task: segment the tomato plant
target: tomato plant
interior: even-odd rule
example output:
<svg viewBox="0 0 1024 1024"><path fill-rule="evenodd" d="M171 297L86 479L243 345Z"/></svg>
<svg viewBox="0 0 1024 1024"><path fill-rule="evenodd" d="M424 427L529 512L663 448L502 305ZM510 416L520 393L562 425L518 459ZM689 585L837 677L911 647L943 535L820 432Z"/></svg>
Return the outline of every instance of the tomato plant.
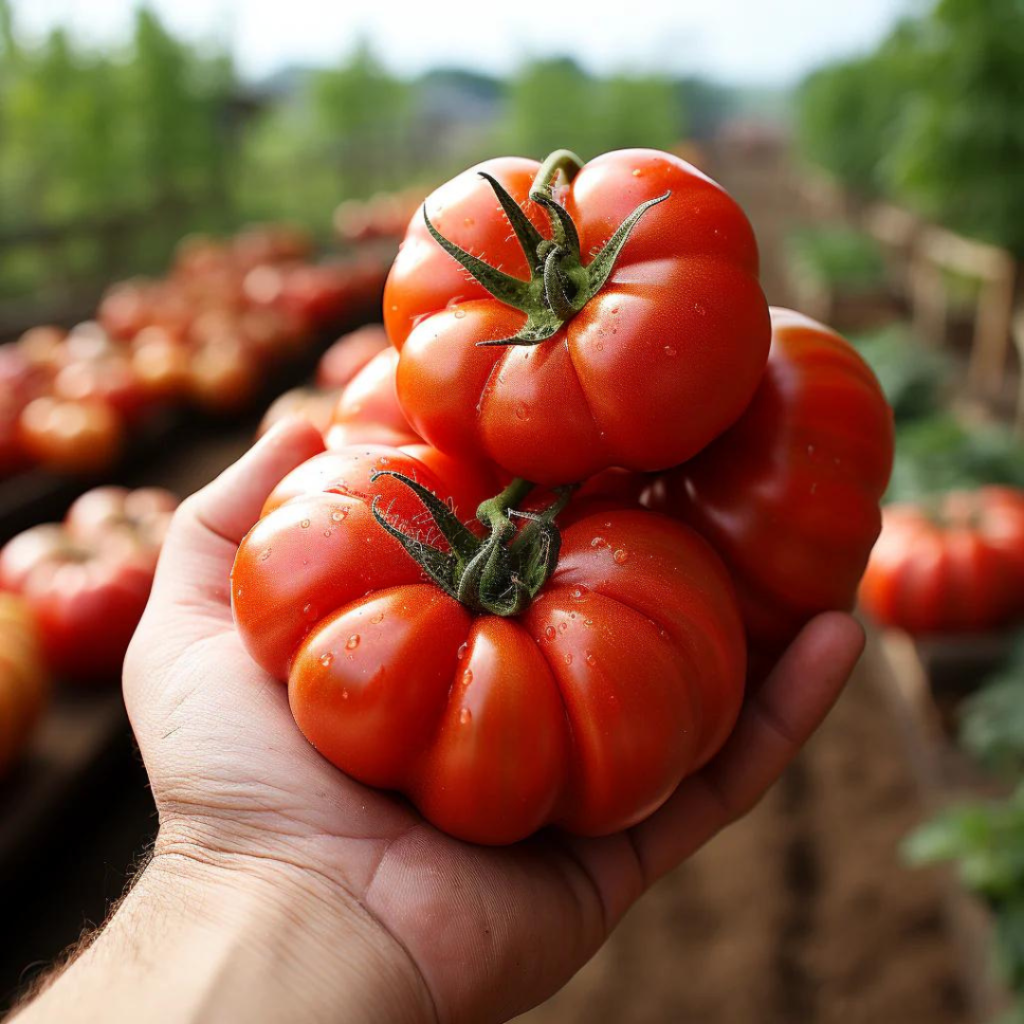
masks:
<svg viewBox="0 0 1024 1024"><path fill-rule="evenodd" d="M124 655L147 601L164 532L176 500L164 491L148 489L132 492L119 488L103 488L85 494L73 504L64 523L36 526L16 536L0 550L0 589L21 595L37 621L46 658L54 672L71 679L83 681L111 681L118 678Z"/></svg>
<svg viewBox="0 0 1024 1024"><path fill-rule="evenodd" d="M581 480L611 465L646 471L661 470L690 458L732 423L749 403L766 363L770 332L767 307L758 282L758 254L752 229L741 209L719 186L677 157L651 149L610 152L585 165L564 150L543 163L513 158L490 160L454 179L427 198L423 217L413 219L387 282L384 305L388 337L401 352L397 392L410 423L430 443L459 456L491 459L512 474L550 485Z"/></svg>
<svg viewBox="0 0 1024 1024"><path fill-rule="evenodd" d="M512 843L550 822L581 834L608 834L633 824L653 812L688 774L715 754L734 724L744 692L744 640L732 583L709 545L685 526L634 505L582 502L566 511L562 530L554 523L570 492L562 488L541 511L524 518L515 513L530 486L517 479L495 498L490 473L421 445L408 448L364 447L325 452L287 476L238 550L232 577L232 605L240 634L253 659L288 685L290 706L300 729L323 755L360 782L407 793L429 820L456 837L484 843Z"/></svg>
<svg viewBox="0 0 1024 1024"><path fill-rule="evenodd" d="M901 628L915 634L974 632L998 628L1024 618L1024 490L992 486L973 491L955 491L930 501L890 505L884 510L882 534L873 552L860 591L861 605L880 623Z"/></svg>
<svg viewBox="0 0 1024 1024"><path fill-rule="evenodd" d="M683 519L708 539L726 562L737 585L751 649L751 665L757 675L767 669L811 616L828 609L849 609L880 527L879 502L888 481L893 457L892 413L872 372L851 346L833 331L800 314L777 308L772 310L772 344L766 371L750 406L736 424L695 459L661 476L646 499L651 506Z"/></svg>

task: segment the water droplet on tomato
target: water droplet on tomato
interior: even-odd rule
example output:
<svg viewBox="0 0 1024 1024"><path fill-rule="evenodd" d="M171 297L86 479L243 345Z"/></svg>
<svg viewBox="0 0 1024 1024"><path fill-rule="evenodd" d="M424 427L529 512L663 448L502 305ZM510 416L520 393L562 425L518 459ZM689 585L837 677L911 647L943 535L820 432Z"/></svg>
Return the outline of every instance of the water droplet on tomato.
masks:
<svg viewBox="0 0 1024 1024"><path fill-rule="evenodd" d="M466 657L468 650L468 642L465 642L460 645L457 652L457 656L458 660L462 660Z"/></svg>
<svg viewBox="0 0 1024 1024"><path fill-rule="evenodd" d="M591 666L595 666L597 662L595 655L591 651L587 651L585 657L587 664Z"/></svg>
<svg viewBox="0 0 1024 1024"><path fill-rule="evenodd" d="M620 565L624 564L628 559L628 553L623 549L618 549L613 553L613 558L616 563Z"/></svg>
<svg viewBox="0 0 1024 1024"><path fill-rule="evenodd" d="M473 673L471 669L467 668L462 675L462 682L463 686L469 686L472 682L474 677Z"/></svg>
<svg viewBox="0 0 1024 1024"><path fill-rule="evenodd" d="M678 350L673 346L667 344L664 348L665 355L669 357L674 357L678 354Z"/></svg>
<svg viewBox="0 0 1024 1024"><path fill-rule="evenodd" d="M529 410L525 403L520 402L515 405L515 414L518 419L526 421L525 420L529 419Z"/></svg>
<svg viewBox="0 0 1024 1024"><path fill-rule="evenodd" d="M598 548L607 546L607 542L604 537L600 536L595 536L591 542L591 548Z"/></svg>
<svg viewBox="0 0 1024 1024"><path fill-rule="evenodd" d="M303 606L302 613L308 619L315 619L317 616L317 609L312 603L308 603Z"/></svg>
<svg viewBox="0 0 1024 1024"><path fill-rule="evenodd" d="M545 628L544 633L545 637L549 642L554 640L556 637L556 629L550 625Z"/></svg>
<svg viewBox="0 0 1024 1024"><path fill-rule="evenodd" d="M457 319L463 319L466 315L466 311L460 308L455 310L453 315Z"/></svg>
<svg viewBox="0 0 1024 1024"><path fill-rule="evenodd" d="M569 627L568 621L563 620L563 621L559 623L558 630L563 633L567 631Z"/></svg>
<svg viewBox="0 0 1024 1024"><path fill-rule="evenodd" d="M361 639L359 634L352 634L348 639L345 645L347 650L353 650L358 647Z"/></svg>
<svg viewBox="0 0 1024 1024"><path fill-rule="evenodd" d="M329 667L332 662L334 658L333 653L327 652L321 656L320 660L320 664L325 668Z"/></svg>
<svg viewBox="0 0 1024 1024"><path fill-rule="evenodd" d="M462 708L459 715L459 722L463 725L469 725L472 719L472 714L469 708Z"/></svg>
<svg viewBox="0 0 1024 1024"><path fill-rule="evenodd" d="M269 548L265 549L260 553L259 558L260 561L264 561L268 560L271 555L271 548L267 547Z"/></svg>
<svg viewBox="0 0 1024 1024"><path fill-rule="evenodd" d="M575 586L570 592L570 596L574 599L579 600L583 598L586 592L586 588L579 586Z"/></svg>
<svg viewBox="0 0 1024 1024"><path fill-rule="evenodd" d="M347 689L343 689L341 693L341 700L349 700L349 692Z"/></svg>
<svg viewBox="0 0 1024 1024"><path fill-rule="evenodd" d="M332 512L331 517L332 521L337 522L343 521L348 516L348 510L343 510L339 509Z"/></svg>
<svg viewBox="0 0 1024 1024"><path fill-rule="evenodd" d="M373 616L372 616L370 620L371 624L378 624L383 621L384 617L384 611L380 611Z"/></svg>
<svg viewBox="0 0 1024 1024"><path fill-rule="evenodd" d="M311 524L310 520L307 518L300 521L300 526L303 530L309 528Z"/></svg>
<svg viewBox="0 0 1024 1024"><path fill-rule="evenodd" d="M564 657L565 664L568 666L573 663L573 655L570 653L566 653Z"/></svg>
<svg viewBox="0 0 1024 1024"><path fill-rule="evenodd" d="M642 176L642 170L636 167L632 172L633 177L638 177Z"/></svg>

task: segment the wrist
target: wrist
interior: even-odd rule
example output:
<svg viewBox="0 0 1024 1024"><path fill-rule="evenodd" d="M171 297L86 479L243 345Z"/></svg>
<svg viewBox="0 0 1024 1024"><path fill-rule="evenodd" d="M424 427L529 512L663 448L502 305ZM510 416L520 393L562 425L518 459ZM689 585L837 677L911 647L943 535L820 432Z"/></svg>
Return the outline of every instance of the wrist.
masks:
<svg viewBox="0 0 1024 1024"><path fill-rule="evenodd" d="M436 1017L430 996L416 967L400 944L340 885L314 871L256 855L218 853L190 841L161 834L151 860L111 920L95 940L25 1013L25 1022L65 1019L70 1008L101 1007L108 1020L144 1019L155 1022L239 1020L420 1024L432 1024Z"/></svg>

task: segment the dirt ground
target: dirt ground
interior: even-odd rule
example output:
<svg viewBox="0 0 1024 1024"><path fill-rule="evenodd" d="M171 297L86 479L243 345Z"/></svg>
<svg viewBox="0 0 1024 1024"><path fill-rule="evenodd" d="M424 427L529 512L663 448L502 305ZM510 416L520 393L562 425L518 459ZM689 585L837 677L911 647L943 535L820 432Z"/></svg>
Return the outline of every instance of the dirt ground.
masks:
<svg viewBox="0 0 1024 1024"><path fill-rule="evenodd" d="M820 732L792 768L752 815L728 830L644 896L595 959L549 1002L518 1019L518 1024L658 1024L690 1022L722 1024L965 1024L969 1019L951 941L945 930L938 878L902 867L897 845L921 815L899 733L882 694L865 671L860 671Z"/></svg>

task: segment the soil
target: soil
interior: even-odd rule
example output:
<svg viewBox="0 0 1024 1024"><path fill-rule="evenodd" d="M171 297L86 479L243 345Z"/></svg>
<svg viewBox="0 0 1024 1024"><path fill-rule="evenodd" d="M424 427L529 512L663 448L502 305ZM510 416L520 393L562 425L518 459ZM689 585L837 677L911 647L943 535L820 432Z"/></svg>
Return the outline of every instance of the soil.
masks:
<svg viewBox="0 0 1024 1024"><path fill-rule="evenodd" d="M596 958L549 1002L518 1019L518 1024L660 1024L690 1021L715 1024L963 1024L969 1020L954 949L944 926L940 878L901 865L898 843L922 816L900 736L883 696L865 670L859 672L823 728L761 805L653 888L629 914Z"/></svg>

